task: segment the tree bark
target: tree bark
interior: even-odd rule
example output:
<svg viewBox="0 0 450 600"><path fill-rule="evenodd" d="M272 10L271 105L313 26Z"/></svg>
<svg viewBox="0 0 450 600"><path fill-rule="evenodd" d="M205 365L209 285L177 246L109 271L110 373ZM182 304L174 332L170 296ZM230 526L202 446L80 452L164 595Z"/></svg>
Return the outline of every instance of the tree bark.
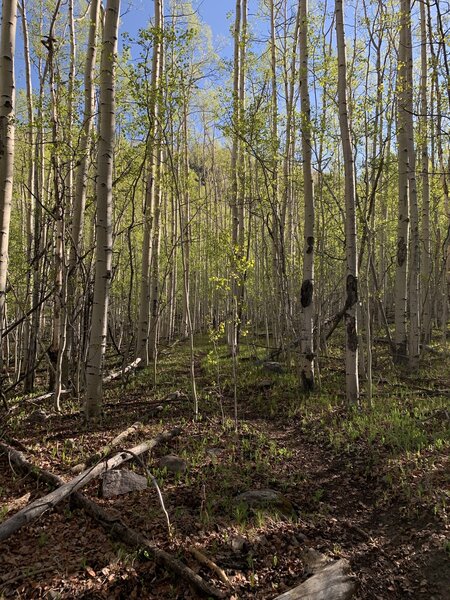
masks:
<svg viewBox="0 0 450 600"><path fill-rule="evenodd" d="M345 320L346 334L346 395L348 403L353 404L359 402L358 345L357 309L358 297L358 263L357 242L355 168L348 116L346 52L344 25L344 11L343 0L336 0L335 7L336 28L338 52L338 89L339 119L344 161L345 185L345 212L346 258L347 271L346 284Z"/></svg>
<svg viewBox="0 0 450 600"><path fill-rule="evenodd" d="M407 309L408 297L407 276L408 270L410 217L408 169L408 147L406 129L406 111L407 107L406 92L408 83L407 68L406 32L408 15L405 11L405 0L402 0L400 40L398 54L397 93L397 135L398 157L398 217L395 292L395 330L394 341L396 348L395 361L400 362L405 362L407 355Z"/></svg>
<svg viewBox="0 0 450 600"><path fill-rule="evenodd" d="M430 228L430 192L429 169L428 137L429 133L428 122L428 75L427 52L427 23L425 3L421 1L420 6L421 50L421 72L420 95L421 116L420 125L421 153L422 203L422 231L421 236L422 240L421 271L420 286L421 290L422 324L422 344L428 344L431 338L432 312L431 308L432 278L432 262Z"/></svg>
<svg viewBox="0 0 450 600"><path fill-rule="evenodd" d="M141 359L141 367L149 365L149 319L151 311L151 297L152 291L150 273L153 244L152 238L153 222L156 198L155 182L158 147L156 140L159 126L158 122L160 109L159 92L163 45L163 0L154 0L154 34L149 105L149 139L147 147L148 161L148 171L144 203L144 228L142 254L141 279L137 339L136 357Z"/></svg>
<svg viewBox="0 0 450 600"><path fill-rule="evenodd" d="M299 0L300 22L300 87L301 109L301 131L303 163L304 209L304 242L303 265L303 280L301 288L301 299L302 315L300 335L300 349L301 355L300 370L304 391L311 391L314 387L314 359L313 336L314 302L314 261L315 227L314 190L312 170L312 150L310 104L308 77L308 0Z"/></svg>
<svg viewBox="0 0 450 600"><path fill-rule="evenodd" d="M0 335L3 331L6 319L6 295L8 264L9 259L8 255L11 211L13 187L15 139L15 53L17 10L17 0L3 0L2 5L1 37L0 42ZM3 371L3 342L0 346L0 371Z"/></svg>
<svg viewBox="0 0 450 600"><path fill-rule="evenodd" d="M120 0L108 0L106 7L104 32L102 45L100 95L100 130L97 165L97 186L96 257L94 291L91 329L86 369L86 388L85 415L87 420L96 419L101 415L102 393L102 375L103 363L106 346L109 290L111 278L112 260L112 184L115 124L115 74Z"/></svg>
<svg viewBox="0 0 450 600"><path fill-rule="evenodd" d="M75 167L75 189L73 201L73 215L71 229L71 239L68 266L67 353L68 358L72 360L73 370L81 357L81 352L82 341L77 335L79 319L75 316L79 311L79 304L82 295L78 281L79 265L82 256L84 224L88 178L88 163L92 138L92 133L95 110L95 94L94 77L97 52L97 39L100 16L100 0L91 0L89 15L89 31L84 76L84 103L82 128L80 135L78 157Z"/></svg>
<svg viewBox="0 0 450 600"><path fill-rule="evenodd" d="M321 569L314 575L298 586L276 597L275 600L344 600L352 598L356 591L357 586L353 578L348 575L349 567L349 563L343 558L328 565Z"/></svg>
<svg viewBox="0 0 450 600"><path fill-rule="evenodd" d="M407 169L410 215L410 256L408 274L408 292L409 320L410 324L408 342L408 361L410 369L417 369L420 356L420 310L419 287L419 265L420 255L419 222L416 173L416 153L415 149L413 115L414 110L413 97L413 58L411 28L411 0L402 0L401 6L402 20L402 31L404 28L405 77L403 84L402 96L403 105L407 154Z"/></svg>

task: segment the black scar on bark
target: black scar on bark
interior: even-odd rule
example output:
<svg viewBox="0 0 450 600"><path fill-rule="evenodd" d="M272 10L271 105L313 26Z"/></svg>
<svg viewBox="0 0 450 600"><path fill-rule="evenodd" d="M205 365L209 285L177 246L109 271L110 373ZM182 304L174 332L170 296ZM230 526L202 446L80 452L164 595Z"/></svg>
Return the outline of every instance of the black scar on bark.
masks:
<svg viewBox="0 0 450 600"><path fill-rule="evenodd" d="M351 352L356 352L358 348L358 338L356 330L356 321L354 317L347 316L346 322L347 340L347 347Z"/></svg>
<svg viewBox="0 0 450 600"><path fill-rule="evenodd" d="M308 377L308 376L304 370L302 370L301 375L303 388L305 392L312 392L314 389L314 377Z"/></svg>
<svg viewBox="0 0 450 600"><path fill-rule="evenodd" d="M397 247L397 262L398 266L402 266L405 262L407 257L407 247L404 239L403 237L398 240Z"/></svg>
<svg viewBox="0 0 450 600"><path fill-rule="evenodd" d="M356 304L358 300L358 280L354 275L350 274L347 276L346 287L347 296L346 301L346 309L350 308Z"/></svg>
<svg viewBox="0 0 450 600"><path fill-rule="evenodd" d="M304 280L301 287L301 304L303 308L305 308L311 304L313 295L313 285L312 281L308 279L309 280Z"/></svg>
<svg viewBox="0 0 450 600"><path fill-rule="evenodd" d="M5 153L5 143L3 139L2 135L1 135L4 129L3 121L7 120L5 116L1 116L0 119L0 156L3 156Z"/></svg>
<svg viewBox="0 0 450 600"><path fill-rule="evenodd" d="M314 241L315 241L313 236L308 236L306 239L307 247L306 252L307 254L311 254L313 252L314 248Z"/></svg>

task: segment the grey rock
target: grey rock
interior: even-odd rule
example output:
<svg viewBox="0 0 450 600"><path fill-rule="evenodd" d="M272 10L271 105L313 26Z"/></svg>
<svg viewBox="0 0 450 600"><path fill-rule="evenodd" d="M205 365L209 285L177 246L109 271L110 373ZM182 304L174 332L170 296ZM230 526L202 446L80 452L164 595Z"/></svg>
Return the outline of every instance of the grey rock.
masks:
<svg viewBox="0 0 450 600"><path fill-rule="evenodd" d="M312 548L308 548L300 555L305 564L305 572L309 575L315 574L322 569L328 564L330 563L330 558Z"/></svg>
<svg viewBox="0 0 450 600"><path fill-rule="evenodd" d="M109 498L135 491L139 491L147 488L147 478L126 469L107 471L103 476L101 490L103 498Z"/></svg>
<svg viewBox="0 0 450 600"><path fill-rule="evenodd" d="M295 511L293 506L289 499L284 496L278 491L270 489L264 489L262 490L252 490L242 493L235 497L236 504L246 505L248 508L253 509L266 510L270 512L276 512L288 516L295 516Z"/></svg>
<svg viewBox="0 0 450 600"><path fill-rule="evenodd" d="M185 461L181 458L175 455L167 455L159 459L158 465L160 469L166 468L170 472L176 474L181 474L185 473L187 469L187 465Z"/></svg>

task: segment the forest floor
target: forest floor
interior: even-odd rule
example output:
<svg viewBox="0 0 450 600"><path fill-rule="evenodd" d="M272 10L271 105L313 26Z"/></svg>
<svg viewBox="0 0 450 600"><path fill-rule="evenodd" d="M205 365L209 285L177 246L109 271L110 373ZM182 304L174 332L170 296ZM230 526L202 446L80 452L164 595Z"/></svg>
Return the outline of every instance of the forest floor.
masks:
<svg viewBox="0 0 450 600"><path fill-rule="evenodd" d="M450 375L448 350L441 348L426 354L420 371L412 374L393 367L383 344L374 347L374 383L372 407L363 399L360 410L347 410L343 398L344 376L341 352L333 348L320 361L322 391L306 397L301 393L296 374L286 367L278 374L253 357L259 350L249 345L241 354L237 374L238 426L235 430L232 371L225 347L200 339L196 351L196 372L201 418L193 423L188 348L183 343L161 352L156 387L152 386L153 371L142 370L106 388L104 418L99 426L87 428L74 400L63 400L64 414L55 414L50 403L23 402L3 424L1 434L9 443L18 442L27 459L69 481L73 466L98 450L137 420L144 426L121 446L127 448L160 432L180 425L182 433L168 444L156 447L147 460L148 467L158 480L172 524L171 539L153 486L108 500L99 497L99 481L91 483L82 491L165 551L170 552L219 588L226 589L207 568L197 563L190 550L194 545L224 570L232 585L229 598L271 599L302 582L309 576L304 552L312 548L332 558L347 558L359 587L355 598L383 600L401 598L434 600L450 598L450 536L448 514L450 483ZM0 544L0 598L166 599L198 597L187 585L144 555L112 539L97 522L65 501ZM47 494L49 488L12 468L5 453L0 454L0 521L5 519L34 499ZM263 489L280 491L289 509L252 509L234 499L243 492ZM158 467L158 457L174 453L186 462L186 471L175 475ZM163 400L177 389L187 396ZM150 409L155 401L162 401L159 412ZM130 467L141 473L141 465Z"/></svg>

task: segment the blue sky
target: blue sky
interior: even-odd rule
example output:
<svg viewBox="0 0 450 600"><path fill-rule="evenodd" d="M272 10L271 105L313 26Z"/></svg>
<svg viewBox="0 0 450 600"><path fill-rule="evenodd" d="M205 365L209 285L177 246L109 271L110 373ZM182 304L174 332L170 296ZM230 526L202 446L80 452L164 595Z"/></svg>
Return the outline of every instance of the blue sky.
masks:
<svg viewBox="0 0 450 600"><path fill-rule="evenodd" d="M193 7L198 13L201 20L211 27L215 47L224 58L231 58L233 54L233 42L230 28L234 21L235 6L236 0L192 0ZM119 34L120 39L125 31L133 38L137 36L138 30L147 26L154 13L153 0L121 0L121 16ZM16 88L20 89L25 87L25 72L21 22L19 18L17 30L16 59ZM249 22L252 22L252 16L255 12L259 0L249 0ZM168 13L168 0L165 0L165 12ZM119 50L122 45L119 40ZM133 46L131 50L133 55Z"/></svg>
<svg viewBox="0 0 450 600"><path fill-rule="evenodd" d="M232 52L232 42L230 34L230 26L234 19L235 4L235 0L194 0L193 4L200 16L201 20L210 26L212 30L214 39L220 40L224 55L230 55ZM145 0L123 0L122 5L122 15L120 27L122 31L126 31L133 36L137 33L138 29L146 25L153 14L153 2L149 2ZM165 9L166 13L168 9L166 5Z"/></svg>
<svg viewBox="0 0 450 600"><path fill-rule="evenodd" d="M230 26L234 18L235 0L193 0L193 6L197 9L201 19L211 27L215 41L220 40L221 53L226 56L231 56L233 51L232 40L230 34ZM146 0L122 0L121 5L120 36L124 32L130 33L131 37L135 37L139 29L145 27L152 17L154 10L153 2ZM19 18L17 26L16 65L16 85L18 89L24 87L25 83L22 34L21 22ZM166 12L169 7L165 6Z"/></svg>

